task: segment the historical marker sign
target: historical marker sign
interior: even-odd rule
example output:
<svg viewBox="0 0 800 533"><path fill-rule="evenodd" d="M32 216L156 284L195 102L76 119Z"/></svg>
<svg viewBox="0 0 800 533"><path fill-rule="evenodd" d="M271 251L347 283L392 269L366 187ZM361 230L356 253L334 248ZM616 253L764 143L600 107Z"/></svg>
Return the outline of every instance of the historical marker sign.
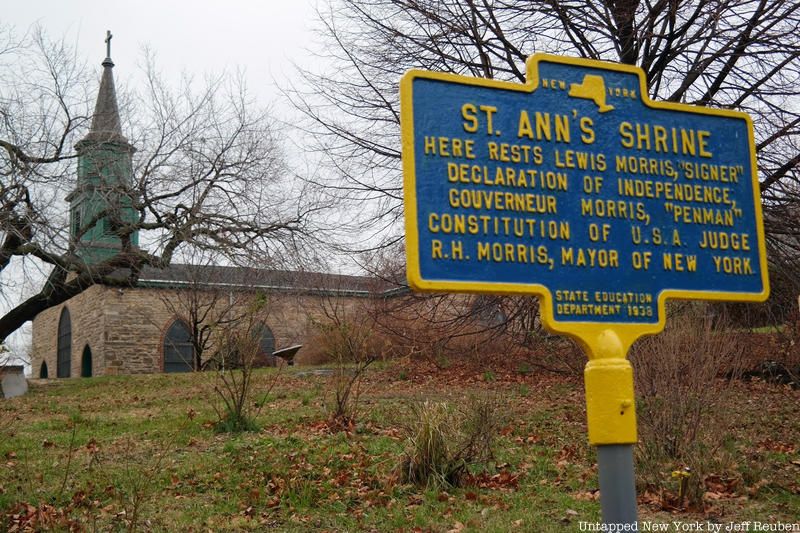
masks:
<svg viewBox="0 0 800 533"><path fill-rule="evenodd" d="M527 85L412 70L401 81L402 123L409 282L415 290L537 294L543 298L543 317L554 330L568 330L585 323L618 324L651 333L663 327L663 302L668 297L757 301L767 298L768 283L752 124L744 113L649 101L643 72L636 67L538 54L529 60Z"/></svg>
<svg viewBox="0 0 800 533"><path fill-rule="evenodd" d="M413 289L426 291L534 294L542 298L542 320L551 329L578 339L589 357L585 377L589 442L598 446L598 472L604 523L636 524L636 503L632 445L637 441L632 367L624 356L637 337L661 330L665 323L664 302L668 297L749 301L765 300L769 291L752 122L744 113L649 101L642 69L611 63L538 55L529 59L526 85L418 71L408 72L401 81L401 100L408 279Z"/></svg>

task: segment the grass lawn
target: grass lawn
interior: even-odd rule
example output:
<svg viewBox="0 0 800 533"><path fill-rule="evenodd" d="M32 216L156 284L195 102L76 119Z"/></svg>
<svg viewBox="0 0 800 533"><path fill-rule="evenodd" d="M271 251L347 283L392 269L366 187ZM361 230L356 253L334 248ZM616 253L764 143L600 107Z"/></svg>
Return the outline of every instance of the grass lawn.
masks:
<svg viewBox="0 0 800 533"><path fill-rule="evenodd" d="M579 531L581 521L596 523L600 518L594 450L587 444L582 380L532 372L449 369L437 372L400 362L369 369L364 383L360 413L354 431L331 433L325 423L329 386L326 376L302 374L303 368L257 371L257 389L277 380L258 417L259 431L234 435L214 433L213 382L210 374L157 375L55 380L33 384L27 396L0 402L0 531L27 524L42 530L127 530L133 523L137 530L162 531L517 531ZM735 429L724 445L738 460L709 487L705 507L690 512L666 509L657 492L640 491L640 518L651 523L751 521L793 523L800 521L800 415L800 391L758 382L734 382L736 400L719 416L732 417ZM409 423L409 404L427 399L463 405L472 397L489 395L495 400L502 420L492 461L474 470L470 485L460 488L419 487L401 483L397 473L405 446L403 427Z"/></svg>

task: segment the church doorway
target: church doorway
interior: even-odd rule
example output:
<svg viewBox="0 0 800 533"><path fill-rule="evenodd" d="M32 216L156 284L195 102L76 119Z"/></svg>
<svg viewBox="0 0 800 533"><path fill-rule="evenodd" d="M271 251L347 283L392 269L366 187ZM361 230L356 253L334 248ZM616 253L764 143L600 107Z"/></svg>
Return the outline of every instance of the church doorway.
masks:
<svg viewBox="0 0 800 533"><path fill-rule="evenodd" d="M84 348L82 355L81 362L81 377L92 377L92 355L91 350L88 344Z"/></svg>

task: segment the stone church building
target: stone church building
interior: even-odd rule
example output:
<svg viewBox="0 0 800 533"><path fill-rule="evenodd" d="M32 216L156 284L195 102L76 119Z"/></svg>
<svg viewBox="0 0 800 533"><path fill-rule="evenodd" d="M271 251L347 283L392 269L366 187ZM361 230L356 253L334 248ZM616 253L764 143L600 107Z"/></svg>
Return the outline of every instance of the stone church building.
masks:
<svg viewBox="0 0 800 533"><path fill-rule="evenodd" d="M198 298L201 305L218 305L235 314L257 295L265 299L267 308L262 323L256 325L260 348L264 355L296 344L306 344L314 334L313 320L324 321L326 309L333 301L335 305L356 306L369 299L388 294L383 285L367 277L213 266L174 265L166 270L144 269L135 287L125 288L95 285L64 303L40 313L33 322L32 363L33 377L71 377L142 373L192 371L194 356L190 329L193 298Z"/></svg>
<svg viewBox="0 0 800 533"><path fill-rule="evenodd" d="M31 362L33 378L46 378L189 371L197 366L191 336L191 300L200 301L201 306L212 302L228 311L245 308L254 298L262 298L267 311L255 329L262 354L270 358L272 351L308 341L314 318L324 318L325 302L332 299L350 306L390 292L386 285L367 277L218 266L174 265L164 270L144 268L136 283L126 287L94 285L60 305L40 313L33 321ZM93 220L108 200L95 191L110 184L130 184L132 177L132 154L135 149L122 134L112 72L113 62L106 57L90 132L77 144L78 170L76 189L65 198L70 204L70 231L78 254L87 264L112 256L120 246L118 238L109 231L109 221L101 218L91 229L82 228L81 221ZM123 217L136 215L131 208L126 215L123 203ZM138 246L138 234L130 236ZM215 321L223 313L217 311Z"/></svg>

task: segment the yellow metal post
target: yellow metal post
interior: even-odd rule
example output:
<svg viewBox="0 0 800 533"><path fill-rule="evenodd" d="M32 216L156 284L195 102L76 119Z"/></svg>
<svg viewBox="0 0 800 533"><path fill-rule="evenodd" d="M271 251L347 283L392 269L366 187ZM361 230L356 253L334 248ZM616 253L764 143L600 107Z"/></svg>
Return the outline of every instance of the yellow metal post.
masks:
<svg viewBox="0 0 800 533"><path fill-rule="evenodd" d="M589 440L592 445L621 444L635 444L637 439L634 388L632 366L626 358L626 350L618 335L612 330L608 329L601 332L593 345L587 345L589 360L584 371L587 409L587 416Z"/></svg>
<svg viewBox="0 0 800 533"><path fill-rule="evenodd" d="M623 342L617 332L611 329L604 329L595 338L581 338L589 359L584 372L587 408L588 435L590 443L597 446L601 506L603 519L606 524L635 524L637 520L636 494L633 461L633 445L637 440L634 387L632 367L626 357L629 344Z"/></svg>

